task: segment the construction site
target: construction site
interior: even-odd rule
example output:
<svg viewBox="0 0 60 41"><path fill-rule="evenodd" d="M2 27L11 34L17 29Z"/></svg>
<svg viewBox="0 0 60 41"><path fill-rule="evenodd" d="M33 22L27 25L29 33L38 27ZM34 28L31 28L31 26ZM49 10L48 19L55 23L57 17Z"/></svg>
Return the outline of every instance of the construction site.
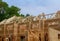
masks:
<svg viewBox="0 0 60 41"><path fill-rule="evenodd" d="M21 17L14 16L8 19L6 19L0 22L0 41L60 41L60 11L56 11L58 12L50 14L45 14L43 13L37 16L29 16L25 18Z"/></svg>

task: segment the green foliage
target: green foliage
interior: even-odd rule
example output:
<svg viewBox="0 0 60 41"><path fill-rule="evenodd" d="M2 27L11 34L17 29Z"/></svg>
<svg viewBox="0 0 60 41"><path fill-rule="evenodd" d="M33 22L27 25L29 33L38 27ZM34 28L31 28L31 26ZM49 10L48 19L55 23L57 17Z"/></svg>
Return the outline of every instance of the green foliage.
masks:
<svg viewBox="0 0 60 41"><path fill-rule="evenodd" d="M1 0L0 0L1 3L3 1Z"/></svg>
<svg viewBox="0 0 60 41"><path fill-rule="evenodd" d="M4 2L1 0L0 1L0 21L5 20L3 19L7 19L15 15L15 16L19 16L23 17L31 16L28 14L25 15L27 16L24 15L19 13L21 9L17 8L19 7L13 6L9 7L9 5L5 2Z"/></svg>
<svg viewBox="0 0 60 41"><path fill-rule="evenodd" d="M22 14L20 14L21 17L26 17Z"/></svg>
<svg viewBox="0 0 60 41"><path fill-rule="evenodd" d="M26 17L30 16L30 14L26 14Z"/></svg>
<svg viewBox="0 0 60 41"><path fill-rule="evenodd" d="M5 8L9 6L8 5L6 2L0 2L0 8L3 7Z"/></svg>
<svg viewBox="0 0 60 41"><path fill-rule="evenodd" d="M3 19L7 19L15 15L18 16L24 17L24 15L19 13L19 11L22 9L17 8L19 7L13 6L9 7L9 6L6 2L2 2L2 0L0 0L0 21L5 20Z"/></svg>
<svg viewBox="0 0 60 41"><path fill-rule="evenodd" d="M6 13L6 9L8 6L9 5L5 2L3 2L0 0L0 21L4 20L6 18L6 14L5 11Z"/></svg>
<svg viewBox="0 0 60 41"><path fill-rule="evenodd" d="M21 16L19 14L20 9L14 6L12 6L8 8L7 11L7 16L5 17L9 18L15 15L17 16Z"/></svg>

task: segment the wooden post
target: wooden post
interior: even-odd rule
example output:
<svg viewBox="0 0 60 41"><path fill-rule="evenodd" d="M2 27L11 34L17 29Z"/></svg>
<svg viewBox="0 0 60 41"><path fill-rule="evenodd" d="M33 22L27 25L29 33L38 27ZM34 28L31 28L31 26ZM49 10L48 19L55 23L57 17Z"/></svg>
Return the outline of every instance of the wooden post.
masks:
<svg viewBox="0 0 60 41"><path fill-rule="evenodd" d="M15 21L14 26L14 40L17 41L19 40L17 40L18 32L17 34L18 30L18 25Z"/></svg>
<svg viewBox="0 0 60 41"><path fill-rule="evenodd" d="M5 41L6 35L6 24L4 24L4 41Z"/></svg>
<svg viewBox="0 0 60 41"><path fill-rule="evenodd" d="M42 21L42 25L41 34L41 41L45 41L44 36L44 20L45 22L44 18Z"/></svg>

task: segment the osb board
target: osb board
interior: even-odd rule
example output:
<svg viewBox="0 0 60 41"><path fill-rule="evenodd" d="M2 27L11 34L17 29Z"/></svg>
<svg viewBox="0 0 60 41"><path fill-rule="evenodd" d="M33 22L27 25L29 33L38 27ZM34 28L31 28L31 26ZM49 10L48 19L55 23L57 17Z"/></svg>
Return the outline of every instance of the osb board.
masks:
<svg viewBox="0 0 60 41"><path fill-rule="evenodd" d="M10 24L6 24L6 30L5 28L6 34L14 33L13 32L14 28L14 24L12 23Z"/></svg>
<svg viewBox="0 0 60 41"><path fill-rule="evenodd" d="M0 35L3 35L4 33L4 25L0 25Z"/></svg>
<svg viewBox="0 0 60 41"><path fill-rule="evenodd" d="M32 28L30 29L35 30L39 30L39 22L33 22L32 24Z"/></svg>
<svg viewBox="0 0 60 41"><path fill-rule="evenodd" d="M26 33L27 29L27 24L23 23L24 24L19 24L19 29L18 29L20 34L22 34Z"/></svg>
<svg viewBox="0 0 60 41"><path fill-rule="evenodd" d="M28 39L30 41L38 41L39 39L39 34L37 33L29 32Z"/></svg>

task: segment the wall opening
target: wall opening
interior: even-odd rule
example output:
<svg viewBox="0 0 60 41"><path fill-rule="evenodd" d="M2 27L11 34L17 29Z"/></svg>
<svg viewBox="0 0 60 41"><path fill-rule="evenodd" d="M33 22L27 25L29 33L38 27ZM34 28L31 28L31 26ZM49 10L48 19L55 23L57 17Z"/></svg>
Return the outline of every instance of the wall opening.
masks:
<svg viewBox="0 0 60 41"><path fill-rule="evenodd" d="M20 40L23 41L25 41L25 36L20 36Z"/></svg>
<svg viewBox="0 0 60 41"><path fill-rule="evenodd" d="M41 41L41 37L39 37L39 41Z"/></svg>
<svg viewBox="0 0 60 41"><path fill-rule="evenodd" d="M58 39L60 39L60 34L58 34Z"/></svg>
<svg viewBox="0 0 60 41"><path fill-rule="evenodd" d="M39 34L39 41L41 41L41 34Z"/></svg>
<svg viewBox="0 0 60 41"><path fill-rule="evenodd" d="M4 41L4 37L2 37L2 41Z"/></svg>
<svg viewBox="0 0 60 41"><path fill-rule="evenodd" d="M48 41L48 34L45 34L45 41Z"/></svg>
<svg viewBox="0 0 60 41"><path fill-rule="evenodd" d="M2 37L0 35L0 41L2 41Z"/></svg>

